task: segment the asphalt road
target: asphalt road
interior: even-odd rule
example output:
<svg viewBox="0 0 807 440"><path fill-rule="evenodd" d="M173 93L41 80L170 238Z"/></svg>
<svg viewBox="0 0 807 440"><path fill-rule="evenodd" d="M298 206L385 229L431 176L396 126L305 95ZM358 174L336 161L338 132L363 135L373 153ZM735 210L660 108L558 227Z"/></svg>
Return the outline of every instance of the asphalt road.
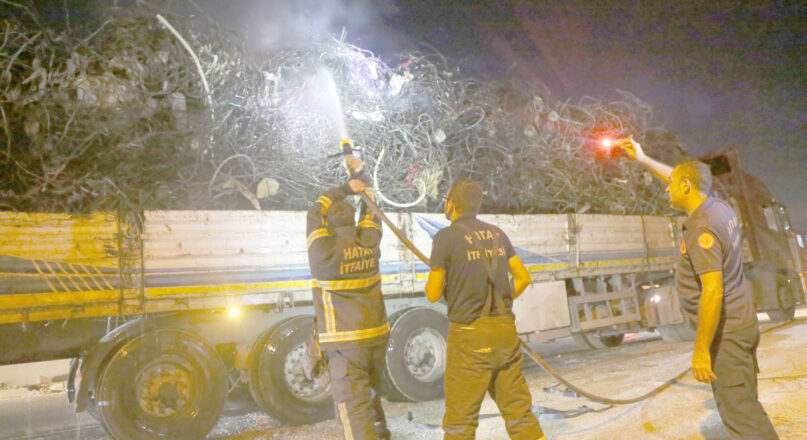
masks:
<svg viewBox="0 0 807 440"><path fill-rule="evenodd" d="M636 404L611 407L551 390L557 381L525 359L526 373L536 407L544 407L540 418L549 439L593 440L606 438L667 440L680 439L728 439L714 406L709 387L698 383L689 374L663 392ZM545 360L572 382L593 393L618 398L627 398L642 394L689 367L691 343L667 344L651 334L641 334L616 348L581 351L568 339L546 344L532 345ZM807 322L801 320L763 335L759 352L760 364L760 398L782 439L804 439L807 431ZM110 438L88 413L74 413L63 392L46 394L24 390L0 392L0 439L28 440L41 439L65 440L70 439L97 440ZM339 425L334 420L301 427L284 427L251 405L245 392L241 398L229 402L222 417L207 438L231 440L262 439L318 440L339 437ZM394 439L441 439L443 434L439 428L444 401L417 403L385 402L385 408ZM481 439L507 438L503 423L492 401L485 399L477 437ZM807 315L807 309L800 309L799 316ZM773 325L764 322L763 329ZM554 409L561 413L546 413Z"/></svg>

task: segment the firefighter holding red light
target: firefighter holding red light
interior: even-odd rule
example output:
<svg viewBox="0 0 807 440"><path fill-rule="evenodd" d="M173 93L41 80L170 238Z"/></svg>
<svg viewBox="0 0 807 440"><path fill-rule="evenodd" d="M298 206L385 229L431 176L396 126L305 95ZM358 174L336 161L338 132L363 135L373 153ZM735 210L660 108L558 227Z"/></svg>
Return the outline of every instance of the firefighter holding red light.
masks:
<svg viewBox="0 0 807 440"><path fill-rule="evenodd" d="M684 162L674 168L648 157L643 151L640 144L630 139L622 139L617 144L632 159L642 164L668 185L666 190L672 206L686 211L689 216L683 224L682 237L676 272L676 282L683 312L697 328L692 364L693 375L699 381L711 384L718 412L732 439L761 440L772 440L778 437L764 409L758 400L756 351L759 343L759 332L751 287L744 277L741 246L741 225L735 212L729 204L711 195L712 176L709 166L699 161Z"/></svg>
<svg viewBox="0 0 807 440"><path fill-rule="evenodd" d="M318 343L328 363L336 415L341 422L345 439L390 439L390 433L387 427L380 396L380 382L390 327L381 294L381 279L379 269L380 251L379 246L382 234L380 220L363 204L358 226L354 222L354 207L343 199L348 195L363 192L375 200L360 161L351 155L346 155L345 164L352 177L345 185L330 189L320 196L307 212L307 240L310 269L314 282L314 300Z"/></svg>

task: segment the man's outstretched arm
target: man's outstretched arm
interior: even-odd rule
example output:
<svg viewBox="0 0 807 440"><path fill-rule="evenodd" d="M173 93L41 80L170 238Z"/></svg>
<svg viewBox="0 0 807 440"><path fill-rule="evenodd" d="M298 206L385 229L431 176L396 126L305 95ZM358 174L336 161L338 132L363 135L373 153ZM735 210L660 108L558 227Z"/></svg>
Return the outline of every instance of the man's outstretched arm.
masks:
<svg viewBox="0 0 807 440"><path fill-rule="evenodd" d="M630 138L622 139L617 142L617 146L627 153L630 158L640 163L646 167L658 178L666 184L669 184L671 180L671 175L673 168L666 164L651 158L645 154L640 144Z"/></svg>

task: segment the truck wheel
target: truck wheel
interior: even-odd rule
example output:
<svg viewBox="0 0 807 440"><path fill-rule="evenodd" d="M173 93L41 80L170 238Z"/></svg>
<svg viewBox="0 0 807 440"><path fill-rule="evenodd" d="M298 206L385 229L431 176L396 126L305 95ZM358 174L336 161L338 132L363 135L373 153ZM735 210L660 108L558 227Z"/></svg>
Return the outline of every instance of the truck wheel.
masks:
<svg viewBox="0 0 807 440"><path fill-rule="evenodd" d="M226 396L223 365L219 357L200 337L189 331L180 329L159 329L144 333L123 344L114 354L104 367L96 387L95 412L107 431L116 439L202 439L218 421Z"/></svg>
<svg viewBox="0 0 807 440"><path fill-rule="evenodd" d="M777 297L779 308L775 310L769 310L766 312L770 319L774 321L788 321L793 319L795 315L795 300L793 291L785 285L780 285L777 289Z"/></svg>
<svg viewBox="0 0 807 440"><path fill-rule="evenodd" d="M313 333L313 316L296 316L282 322L259 337L252 349L250 375L250 390L255 401L269 414L284 423L294 425L310 424L333 418L333 403L329 386L321 386L318 382L306 378L303 367L304 344Z"/></svg>
<svg viewBox="0 0 807 440"><path fill-rule="evenodd" d="M625 334L620 332L619 334L609 335L599 335L598 337L600 341L606 347L615 347L619 346L623 342Z"/></svg>
<svg viewBox="0 0 807 440"><path fill-rule="evenodd" d="M444 314L428 308L418 307L399 312L390 317L391 327L386 357L386 364L382 383L383 389L391 400L416 402L437 399L443 396L443 384L446 365L446 342L449 322Z"/></svg>
<svg viewBox="0 0 807 440"><path fill-rule="evenodd" d="M596 349L614 347L619 346L623 341L624 337L624 333L609 335L600 335L593 331L574 333L572 337L577 345L584 349Z"/></svg>
<svg viewBox="0 0 807 440"><path fill-rule="evenodd" d="M690 341L694 341L696 334L694 330L692 330L688 323L681 323L679 324L673 324L658 326L656 330L657 330L664 342L671 343Z"/></svg>

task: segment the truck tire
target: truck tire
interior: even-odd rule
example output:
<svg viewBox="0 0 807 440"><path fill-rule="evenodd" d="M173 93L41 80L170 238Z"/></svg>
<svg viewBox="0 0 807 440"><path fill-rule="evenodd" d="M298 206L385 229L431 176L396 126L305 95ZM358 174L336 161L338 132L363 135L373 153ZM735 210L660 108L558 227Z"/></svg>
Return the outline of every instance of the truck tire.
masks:
<svg viewBox="0 0 807 440"><path fill-rule="evenodd" d="M597 336L600 342L606 347L610 348L619 346L623 342L625 334L623 332L618 334L606 335L599 335Z"/></svg>
<svg viewBox="0 0 807 440"><path fill-rule="evenodd" d="M775 310L768 310L766 312L770 319L774 321L788 321L793 319L795 315L795 295L792 289L784 285L780 285L777 289L777 299L779 308Z"/></svg>
<svg viewBox="0 0 807 440"><path fill-rule="evenodd" d="M381 386L390 400L419 402L441 398L443 394L443 386L446 363L446 344L449 322L444 314L424 306L401 311L390 317L391 326L384 373Z"/></svg>
<svg viewBox="0 0 807 440"><path fill-rule="evenodd" d="M664 342L673 343L689 341L695 341L696 332L692 330L688 323L680 323L678 324L673 324L658 326L656 330L657 330Z"/></svg>
<svg viewBox="0 0 807 440"><path fill-rule="evenodd" d="M596 349L617 347L624 341L624 333L608 335L600 335L593 331L589 331L587 332L576 333L572 335L572 337L576 344L583 349Z"/></svg>
<svg viewBox="0 0 807 440"><path fill-rule="evenodd" d="M96 386L95 412L106 430L116 439L202 439L217 422L223 408L226 395L223 364L217 354L197 335L189 331L180 329L156 329L135 337L122 345L104 366Z"/></svg>
<svg viewBox="0 0 807 440"><path fill-rule="evenodd" d="M302 361L305 350L304 344L313 332L313 317L309 315L293 317L283 321L260 336L252 349L250 373L250 390L256 403L261 406L264 411L285 424L296 425L310 424L333 418L334 412L330 386L323 387L315 381L308 379L305 375Z"/></svg>

